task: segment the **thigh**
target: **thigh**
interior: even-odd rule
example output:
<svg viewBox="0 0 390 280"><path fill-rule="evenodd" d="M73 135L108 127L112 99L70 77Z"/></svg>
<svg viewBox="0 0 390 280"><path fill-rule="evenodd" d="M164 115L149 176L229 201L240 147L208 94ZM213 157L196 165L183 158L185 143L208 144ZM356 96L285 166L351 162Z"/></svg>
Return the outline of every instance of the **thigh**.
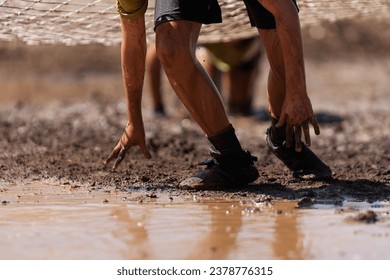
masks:
<svg viewBox="0 0 390 280"><path fill-rule="evenodd" d="M155 27L161 23L169 21L178 20L182 20L193 21L204 24L217 23L222 22L221 10L217 0L156 0L155 9Z"/></svg>

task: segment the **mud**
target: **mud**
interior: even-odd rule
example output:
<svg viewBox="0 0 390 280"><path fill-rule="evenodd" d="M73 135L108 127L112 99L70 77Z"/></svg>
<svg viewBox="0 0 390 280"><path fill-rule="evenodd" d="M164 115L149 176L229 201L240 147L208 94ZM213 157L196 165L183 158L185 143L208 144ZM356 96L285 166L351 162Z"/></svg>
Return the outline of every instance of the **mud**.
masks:
<svg viewBox="0 0 390 280"><path fill-rule="evenodd" d="M10 202L0 210L0 225L2 229L0 233L0 259L112 259L140 260L173 259L223 260L228 259L270 259L274 260L305 259L388 259L387 245L390 235L388 230L390 223L389 202L377 202L372 204L359 202L345 202L338 206L314 203L307 208L298 208L295 200L274 200L265 196L251 202L242 196L238 199L217 199L213 197L201 197L197 195L174 197L151 195L140 198L135 203L135 197L128 191L89 191L80 187L75 188L70 185L59 185L54 182L44 183L40 181L24 185L12 185L3 197Z"/></svg>
<svg viewBox="0 0 390 280"><path fill-rule="evenodd" d="M168 117L158 119L152 114L149 87L145 86L143 105L147 144L154 158L146 160L137 148L133 149L115 172L102 164L117 142L126 123L125 107L119 63L119 47L84 46L80 47L46 46L27 46L16 43L0 43L0 225L2 229L0 236L1 259L88 259L92 258L137 259L202 259L388 259L388 233L390 188L390 94L390 57L388 52L390 41L388 22L342 22L304 29L308 89L321 129L321 136L312 136L312 149L331 166L334 174L332 181L298 181L265 147L265 132L270 122L261 115L250 117L229 116L243 145L259 158L256 165L260 173L259 179L251 185L220 191L192 191L179 189L177 183L202 169L197 165L208 157L209 142L175 97L166 80L163 87ZM267 63L262 61L254 105L263 112L267 105L265 94Z"/></svg>
<svg viewBox="0 0 390 280"><path fill-rule="evenodd" d="M191 192L177 188L177 183L201 169L196 165L208 157L208 143L196 124L186 115L157 119L146 107L145 121L148 145L153 156L151 160L144 159L138 149L133 149L118 170L113 171L102 163L120 136L126 119L123 101L98 94L90 94L87 98L74 102L63 101L34 104L18 101L2 107L0 113L0 145L2 149L0 165L1 191L5 192L9 184L25 184L35 181L56 180L61 185L68 185L75 189L82 187L91 190L125 190L146 195L152 193L166 193L172 196L187 195ZM268 122L251 118L231 117L243 146L259 157L257 164L261 176L254 184L225 192L202 191L196 194L201 196L246 197L254 198L260 195L268 195L274 198L295 199L306 197L317 200L330 200L337 203L346 199L372 201L388 199L390 194L389 141L388 81L389 67L377 61L363 62L358 61L344 66L338 63L322 64L320 71L317 64L308 63L309 74L313 72L310 83L314 105L321 108L319 116L322 132L319 137L313 137L313 150L333 168L334 180L321 182L301 181L293 178L288 171L266 148L264 138ZM345 74L356 76L346 81L340 76ZM337 116L336 121L329 122L324 116ZM374 85L378 88L368 88Z"/></svg>
<svg viewBox="0 0 390 280"><path fill-rule="evenodd" d="M147 86L145 87L144 116L148 145L153 156L151 160L144 159L138 149L133 149L118 170L112 171L102 163L121 135L126 119L120 72L118 68L118 47L107 48L94 46L81 47L25 46L6 43L2 45L2 88L0 110L0 181L2 194L12 184L26 184L36 181L55 180L60 186L65 185L74 189L85 188L90 191L101 190L110 192L116 190L126 191L144 196L151 194L174 196L192 195L191 191L177 189L177 183L201 169L196 165L208 157L209 144L201 131L188 115L166 84L165 96L169 118L157 118L152 114ZM313 136L313 150L333 168L334 180L321 182L301 181L293 178L285 167L267 150L264 140L268 122L260 119L230 116L242 145L260 158L256 164L261 174L259 179L250 186L219 192L204 191L196 193L200 197L246 197L251 199L265 195L278 199L296 200L307 197L314 200L326 200L335 204L345 200L373 201L389 199L390 193L389 88L390 58L386 52L390 39L385 36L376 44L372 43L387 23L379 22L369 28L361 23L340 23L326 27L325 38L310 38L311 30L305 30L305 42L308 88L322 131L320 137ZM263 62L255 104L259 108L266 108L265 86L267 63ZM345 30L355 30L356 50L345 42ZM361 37L372 34L364 45ZM47 52L54 54L49 60ZM317 51L323 42L322 52Z"/></svg>

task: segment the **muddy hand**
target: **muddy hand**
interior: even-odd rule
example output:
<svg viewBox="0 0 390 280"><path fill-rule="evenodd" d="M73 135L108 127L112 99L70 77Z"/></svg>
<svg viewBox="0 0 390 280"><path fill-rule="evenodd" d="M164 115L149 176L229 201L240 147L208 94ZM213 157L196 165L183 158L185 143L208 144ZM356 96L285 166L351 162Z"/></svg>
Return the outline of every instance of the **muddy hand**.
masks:
<svg viewBox="0 0 390 280"><path fill-rule="evenodd" d="M291 124L288 120L288 116L285 118L287 119L286 132L286 146L291 148L292 144L292 137L294 137L295 146L295 150L298 152L302 152L302 143L301 139L302 135L302 129L303 131L304 137L306 145L309 146L311 145L311 141L309 127L309 122L313 125L316 136L317 135L321 134L320 133L319 127L317 122L313 116L310 120L311 121L305 121L301 124Z"/></svg>
<svg viewBox="0 0 390 280"><path fill-rule="evenodd" d="M145 144L145 138L143 129L137 132L130 124L127 124L125 131L123 133L121 138L116 146L107 158L103 164L108 165L111 161L115 160L114 164L112 169L115 170L123 160L125 158L128 151L132 146L138 146L146 158L149 159L151 158L151 155Z"/></svg>
<svg viewBox="0 0 390 280"><path fill-rule="evenodd" d="M301 139L303 130L304 137L306 145L309 146L311 145L310 133L309 126L309 122L313 127L316 135L320 135L320 129L318 124L314 116L312 108L310 101L307 96L300 98L290 98L290 100L286 100L283 106L280 119L276 126L278 128L286 124L286 146L291 148L292 142L292 137L294 137L295 147L296 152L302 152L302 144Z"/></svg>

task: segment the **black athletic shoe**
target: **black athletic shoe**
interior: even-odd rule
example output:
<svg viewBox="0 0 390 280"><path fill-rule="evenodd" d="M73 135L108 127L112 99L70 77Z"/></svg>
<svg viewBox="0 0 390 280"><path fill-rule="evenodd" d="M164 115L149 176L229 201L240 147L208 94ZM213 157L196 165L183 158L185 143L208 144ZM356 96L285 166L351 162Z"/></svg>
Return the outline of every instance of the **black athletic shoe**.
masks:
<svg viewBox="0 0 390 280"><path fill-rule="evenodd" d="M266 143L270 151L275 155L287 166L289 170L293 172L293 176L302 179L311 180L315 180L328 179L332 177L332 172L329 166L320 159L302 142L302 152L295 152L295 145L293 142L290 148L287 148L284 144L284 142L280 143L273 142L271 139L271 127L267 131Z"/></svg>
<svg viewBox="0 0 390 280"><path fill-rule="evenodd" d="M179 186L184 188L213 190L230 188L234 187L245 186L254 181L259 177L258 171L254 165L254 163L257 159L255 156L251 155L249 151L243 150L243 153L235 156L223 155L213 148L209 149L212 158L199 164L202 165L206 165L206 169L181 182Z"/></svg>

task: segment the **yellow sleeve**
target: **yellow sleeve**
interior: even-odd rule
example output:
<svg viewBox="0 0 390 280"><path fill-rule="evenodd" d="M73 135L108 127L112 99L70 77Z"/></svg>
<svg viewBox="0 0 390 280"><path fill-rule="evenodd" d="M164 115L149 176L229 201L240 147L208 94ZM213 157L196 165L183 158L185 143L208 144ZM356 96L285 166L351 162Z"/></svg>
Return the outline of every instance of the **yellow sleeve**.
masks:
<svg viewBox="0 0 390 280"><path fill-rule="evenodd" d="M116 2L116 6L117 10L121 17L123 17L129 19L136 19L145 14L148 4L148 0L117 0Z"/></svg>

